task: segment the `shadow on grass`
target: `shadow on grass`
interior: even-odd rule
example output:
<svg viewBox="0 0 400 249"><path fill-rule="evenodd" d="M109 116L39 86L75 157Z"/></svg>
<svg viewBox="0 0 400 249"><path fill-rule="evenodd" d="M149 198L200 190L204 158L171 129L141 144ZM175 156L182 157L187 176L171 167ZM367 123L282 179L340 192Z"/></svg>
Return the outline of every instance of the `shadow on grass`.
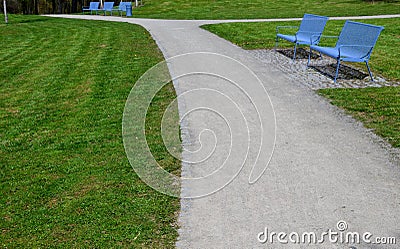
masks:
<svg viewBox="0 0 400 249"><path fill-rule="evenodd" d="M369 75L363 72L349 66L345 65L342 64L339 69L338 79L349 80L362 80L369 76ZM336 64L332 63L334 64L318 65L311 65L310 68L311 68L325 76L334 79L336 72Z"/></svg>
<svg viewBox="0 0 400 249"><path fill-rule="evenodd" d="M297 48L296 51L296 59L308 59L309 53L310 52L303 48ZM294 53L294 49L281 49L276 51L291 59L293 58ZM316 59L320 58L320 55L312 52L311 59Z"/></svg>
<svg viewBox="0 0 400 249"><path fill-rule="evenodd" d="M45 22L50 20L47 18L38 18L36 19L32 19L18 20L15 22L13 23L32 23Z"/></svg>
<svg viewBox="0 0 400 249"><path fill-rule="evenodd" d="M8 25L17 24L32 24L37 23L46 22L50 20L50 18L45 17L41 16L31 15L10 14L9 16L8 14ZM0 14L0 24L5 24L4 21L4 14ZM2 20L3 22L3 23L1 22Z"/></svg>
<svg viewBox="0 0 400 249"><path fill-rule="evenodd" d="M347 80L362 80L370 75L359 70L344 64L341 64L339 71L338 79ZM317 65L310 65L310 69L311 68L325 76L334 79L336 72L336 63L325 64L321 64L321 62L318 62ZM309 51L303 48L298 48L296 52L296 59L308 59ZM294 50L292 49L281 49L283 50L278 50L278 52L291 59L293 58ZM316 60L320 58L320 55L316 53L312 53L311 58L312 60Z"/></svg>

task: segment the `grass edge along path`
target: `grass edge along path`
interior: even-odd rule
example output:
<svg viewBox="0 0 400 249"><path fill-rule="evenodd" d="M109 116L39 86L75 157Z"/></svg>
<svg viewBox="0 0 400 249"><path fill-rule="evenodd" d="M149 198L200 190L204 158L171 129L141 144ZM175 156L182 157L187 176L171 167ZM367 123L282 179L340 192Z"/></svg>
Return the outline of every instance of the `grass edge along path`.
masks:
<svg viewBox="0 0 400 249"><path fill-rule="evenodd" d="M3 47L0 53L2 64L0 71L0 178L0 245L7 248L27 247L34 248L43 247L112 248L116 247L131 248L173 248L178 235L176 221L180 205L179 200L156 192L141 181L135 173L127 160L122 142L121 123L125 101L134 83L145 71L163 59L162 54L146 30L136 25L120 23L47 18L36 16L26 16L10 15L10 25L0 25L0 41ZM174 87L170 84L161 90L152 104L157 107L149 110L146 123L146 132L152 144L162 144L160 131L151 127L158 127L163 111L175 97ZM180 163L169 155L164 147L151 147L153 152L162 165L171 171L179 171Z"/></svg>
<svg viewBox="0 0 400 249"><path fill-rule="evenodd" d="M371 129L390 143L393 147L400 148L400 87L383 87L379 88L347 89L326 89L318 90L319 94L329 99L331 103L343 109L348 113L363 123L365 127Z"/></svg>

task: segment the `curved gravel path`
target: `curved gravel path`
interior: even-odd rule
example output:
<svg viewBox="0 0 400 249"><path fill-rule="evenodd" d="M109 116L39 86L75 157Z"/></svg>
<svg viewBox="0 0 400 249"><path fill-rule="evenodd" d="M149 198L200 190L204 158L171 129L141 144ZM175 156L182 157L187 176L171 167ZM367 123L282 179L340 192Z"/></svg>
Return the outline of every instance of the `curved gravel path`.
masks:
<svg viewBox="0 0 400 249"><path fill-rule="evenodd" d="M185 148L182 175L194 177L212 171L223 165L226 174L234 174L242 165L243 168L234 180L219 191L201 198L182 198L178 248L350 248L399 248L395 245L382 247L376 244L349 244L330 241L327 235L323 244L292 243L284 244L279 242L277 235L264 243L266 227L269 234L278 233L315 233L318 238L330 229L334 232L347 227L346 232L371 233L373 238L380 236L396 237L400 244L400 166L396 150L392 149L360 124L344 114L295 78L288 77L277 65L276 61L258 59L252 54L200 28L200 24L236 21L251 21L255 20L185 21L138 19L130 19L115 17L54 15L58 17L128 22L141 25L147 29L156 41L166 58L188 53L203 52L192 56L182 56L168 64L172 77L193 72L210 72L176 79L174 83L178 96L179 111L182 118L183 143ZM210 192L221 183L230 181L225 175L217 175L209 181L200 182L182 181L182 196L195 196ZM255 184L249 184L249 176L253 175L252 166L260 159L262 164L269 166ZM190 110L203 106L212 107L221 112L226 121L216 112L199 111L183 117ZM192 163L200 159L205 159L200 164ZM259 167L254 176L262 174ZM345 19L355 19L367 17L349 17ZM230 78L215 77L211 73ZM211 157L203 157L212 151ZM274 148L272 159L267 163ZM271 108L268 96L272 102L273 110ZM282 240L290 240L286 235ZM226 157L229 163L223 164ZM295 234L290 239L296 239Z"/></svg>

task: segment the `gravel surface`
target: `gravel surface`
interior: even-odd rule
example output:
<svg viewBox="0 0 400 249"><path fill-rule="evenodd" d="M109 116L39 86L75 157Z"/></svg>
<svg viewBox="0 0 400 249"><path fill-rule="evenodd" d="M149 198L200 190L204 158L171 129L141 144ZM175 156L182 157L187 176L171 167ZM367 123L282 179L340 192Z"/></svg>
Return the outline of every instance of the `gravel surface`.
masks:
<svg viewBox="0 0 400 249"><path fill-rule="evenodd" d="M310 68L307 69L308 53L305 49L298 49L295 62L292 60L293 56L293 49L263 50L248 50L248 52L264 63L268 64L272 63L278 67L289 78L300 84L304 85L314 90L329 88L360 88L371 87L394 86L400 86L400 82L389 81L379 75L373 74L374 80L372 83L367 72L358 69L353 66L355 64L341 65L338 79L335 84L333 80L336 68L336 62L334 59L324 56L321 59L318 54L313 54ZM363 64L359 63L357 65L364 66Z"/></svg>

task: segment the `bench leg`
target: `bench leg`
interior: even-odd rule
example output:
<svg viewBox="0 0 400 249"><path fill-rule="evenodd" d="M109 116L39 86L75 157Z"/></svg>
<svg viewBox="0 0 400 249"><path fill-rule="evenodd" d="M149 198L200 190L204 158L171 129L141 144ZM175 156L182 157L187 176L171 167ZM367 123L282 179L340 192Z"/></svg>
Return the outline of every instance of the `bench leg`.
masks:
<svg viewBox="0 0 400 249"><path fill-rule="evenodd" d="M340 59L338 59L337 62L336 74L335 75L334 82L335 84L338 76L340 65Z"/></svg>
<svg viewBox="0 0 400 249"><path fill-rule="evenodd" d="M297 59L296 58L296 55L297 43L295 43L294 49L294 53L293 60Z"/></svg>
<svg viewBox="0 0 400 249"><path fill-rule="evenodd" d="M372 82L374 81L373 78L372 73L369 66L368 61L366 61L366 64L368 71L370 77Z"/></svg>
<svg viewBox="0 0 400 249"><path fill-rule="evenodd" d="M275 49L275 53L276 52L278 45L279 41L279 37L277 35L276 37L276 41L274 51Z"/></svg>
<svg viewBox="0 0 400 249"><path fill-rule="evenodd" d="M311 60L311 56L312 52L311 45L310 48L308 59L307 66L306 66L308 69Z"/></svg>

